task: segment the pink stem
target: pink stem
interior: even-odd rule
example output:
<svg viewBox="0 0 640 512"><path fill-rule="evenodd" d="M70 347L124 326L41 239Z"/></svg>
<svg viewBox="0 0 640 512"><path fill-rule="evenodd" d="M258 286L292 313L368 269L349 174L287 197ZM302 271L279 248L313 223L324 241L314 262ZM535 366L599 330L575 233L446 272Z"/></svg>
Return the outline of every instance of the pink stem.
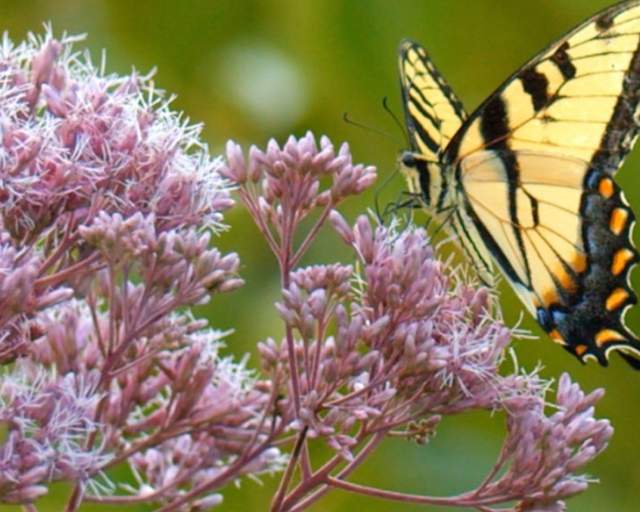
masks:
<svg viewBox="0 0 640 512"><path fill-rule="evenodd" d="M335 205L331 201L326 207L297 250L291 261L293 267L296 265L308 249L308 248L315 238Z"/></svg>
<svg viewBox="0 0 640 512"><path fill-rule="evenodd" d="M329 488L326 484L326 478L333 469L343 460L337 455L330 460L325 465L315 472L307 482L303 482L288 496L283 504L283 510L289 512L299 512L304 510L314 502L328 492ZM371 437L360 451L350 463L337 473L338 478L343 478L347 476L358 467L373 450L377 447L384 437L384 434L378 433ZM309 494L316 486L321 486L314 492Z"/></svg>
<svg viewBox="0 0 640 512"><path fill-rule="evenodd" d="M274 497L270 510L273 512L278 512L282 510L282 504L285 498L287 489L288 489L292 478L301 452L306 439L307 426L299 434L290 459L285 470L285 472L279 484L278 489Z"/></svg>
<svg viewBox="0 0 640 512"><path fill-rule="evenodd" d="M516 499L514 496L500 496L484 499L471 499L465 495L450 497L437 497L417 495L386 490L345 481L338 478L329 476L325 479L328 485L358 494L390 500L399 502L421 504L425 505L446 506L473 508L481 508L486 506Z"/></svg>
<svg viewBox="0 0 640 512"><path fill-rule="evenodd" d="M53 286L63 281L69 277L77 275L79 271L83 270L85 267L89 267L92 263L97 262L100 258L100 254L95 253L90 256L56 273L37 279L35 283L36 287L44 287Z"/></svg>
<svg viewBox="0 0 640 512"><path fill-rule="evenodd" d="M239 192L240 197L260 231L264 237L274 255L278 255L278 245L274 238L272 233L263 221L258 209L258 208L250 194L245 188L241 188Z"/></svg>

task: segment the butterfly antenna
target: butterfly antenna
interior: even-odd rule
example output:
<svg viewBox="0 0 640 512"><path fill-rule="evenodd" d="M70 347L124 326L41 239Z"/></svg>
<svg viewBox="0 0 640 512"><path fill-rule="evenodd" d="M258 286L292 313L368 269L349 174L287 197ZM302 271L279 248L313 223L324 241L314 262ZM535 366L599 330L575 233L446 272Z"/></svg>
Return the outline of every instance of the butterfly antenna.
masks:
<svg viewBox="0 0 640 512"><path fill-rule="evenodd" d="M356 121L350 118L348 112L343 113L343 119L346 123L376 134L390 140L396 144L398 144L398 140L390 134L381 130L365 124Z"/></svg>
<svg viewBox="0 0 640 512"><path fill-rule="evenodd" d="M405 147L411 147L411 144L408 132L394 111L389 107L388 102L388 97L384 96L382 100L382 104L383 108L391 117L403 135L406 145Z"/></svg>

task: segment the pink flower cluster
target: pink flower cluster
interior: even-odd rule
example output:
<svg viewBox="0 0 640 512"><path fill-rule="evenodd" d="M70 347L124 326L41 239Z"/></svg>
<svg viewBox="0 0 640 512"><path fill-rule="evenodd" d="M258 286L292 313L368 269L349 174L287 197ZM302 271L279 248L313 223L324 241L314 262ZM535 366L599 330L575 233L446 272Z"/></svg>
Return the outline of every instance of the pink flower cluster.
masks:
<svg viewBox="0 0 640 512"><path fill-rule="evenodd" d="M284 464L281 453L270 444L276 434L260 419L272 396L271 386L240 363L220 354L223 335L192 315L189 308L241 286L238 257L211 247L212 234L217 234L223 211L233 205L224 179L220 176L221 159L211 158L200 137L200 129L169 109L169 102L154 86L150 76L107 76L92 64L88 55L74 52L75 37L56 40L50 34L15 45L5 36L0 47L0 327L0 429L7 434L0 441L0 502L30 504L46 493L50 482L66 480L75 484L65 510L73 512L88 500L109 503L169 503L180 497L199 507L221 501L219 493L198 491L203 483L214 490L243 475L275 471ZM127 495L113 495L116 488L109 480L110 469L127 464L133 474Z"/></svg>
<svg viewBox="0 0 640 512"><path fill-rule="evenodd" d="M279 387L278 413L294 434L292 454L271 506L273 512L302 511L333 488L403 502L464 507L487 511L515 502L515 508L498 510L539 511L564 510L564 499L585 489L589 480L578 471L605 448L613 430L607 421L594 419L592 406L604 394L600 390L586 397L566 374L561 378L554 411L548 412L547 383L536 374L500 371L512 333L501 321L497 306L487 290L466 284L458 271L437 259L425 230L410 226L375 227L367 217L361 216L352 228L335 208L341 201L373 184L374 169L353 164L346 144L336 151L325 137L318 146L311 133L300 139L290 138L282 148L271 140L265 153L252 146L246 162L238 145L229 142L223 175L239 186L239 195L280 265L283 297L275 306L284 323L285 335L281 341L269 339L258 344L264 373ZM478 488L449 498L413 495L370 487L349 481L350 474L388 437L404 437L424 444L437 429L443 416L482 409L505 414L507 431L504 446L494 468ZM343 242L352 248L356 266L336 263L299 268L298 264L321 225L331 224ZM309 445L322 440L336 452L327 460L313 461ZM304 231L300 223L309 217L311 226Z"/></svg>
<svg viewBox="0 0 640 512"><path fill-rule="evenodd" d="M501 364L513 333L503 323L489 291L469 284L436 256L425 231L413 226L376 226L364 215L351 226L336 210L344 201L369 189L377 178L375 168L354 163L348 145L335 148L328 138L292 137L282 146L271 140L265 151L252 147L246 157L240 145L228 142L226 160L211 158L200 138L200 128L170 110L168 100L154 87L150 76L107 76L72 48L78 38L46 36L15 45L5 36L0 47L0 429L0 503L22 504L32 512L52 482L63 480L73 483L65 512L76 512L87 501L111 505L153 503L163 512L208 510L222 503L221 489L242 477L283 472L271 505L272 512L302 511L333 489L405 502L482 510L563 511L565 499L586 489L589 480L581 474L583 466L605 449L613 431L607 421L595 419L593 405L603 396L600 390L586 396L566 375L561 378L554 403L545 394L549 386L539 375L505 370ZM351 474L386 438L397 437L426 444L445 416L473 410L493 412L505 419L506 439L494 467L477 488L453 497L423 496L376 488L354 482ZM233 186L279 265L281 296L272 311L283 321L283 338L259 341L260 371L222 354L224 335L193 315L192 308L242 286L239 257L213 248L226 209L232 206L229 187ZM304 267L299 264L321 229L330 225L337 234L335 241L353 252L353 264L332 262ZM128 482L111 483L114 467L130 470ZM332 449L325 459L310 447L320 442Z"/></svg>
<svg viewBox="0 0 640 512"><path fill-rule="evenodd" d="M31 502L47 493L47 483L54 480L87 481L96 468L109 462L109 454L99 447L89 448L82 445L86 438L99 427L93 420L93 412L99 397L95 392L95 383L83 375L74 375L70 373L58 378L41 368L19 363L9 378L0 379L0 423L8 433L0 448L0 497L4 503L20 503Z"/></svg>

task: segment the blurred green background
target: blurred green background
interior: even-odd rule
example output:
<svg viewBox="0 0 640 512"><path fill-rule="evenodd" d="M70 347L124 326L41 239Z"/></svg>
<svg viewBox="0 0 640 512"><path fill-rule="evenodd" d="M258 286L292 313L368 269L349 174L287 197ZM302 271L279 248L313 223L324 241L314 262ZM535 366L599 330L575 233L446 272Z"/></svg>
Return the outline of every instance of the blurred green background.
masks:
<svg viewBox="0 0 640 512"><path fill-rule="evenodd" d="M611 3L604 0L544 0L515 1L493 0L341 0L112 0L0 0L0 28L19 41L29 31L40 31L43 22L52 21L55 32L88 33L87 45L98 59L102 47L108 51L108 70L121 73L158 67L157 85L177 95L174 106L205 126L204 135L214 152L221 152L227 139L264 145L271 136L283 142L289 134L302 135L307 129L330 136L334 142L349 140L356 160L377 165L383 178L394 171L397 153L402 149L402 135L380 103L387 95L394 110L400 114L395 48L404 36L423 42L469 111L528 58L583 19ZM556 377L566 369L587 389L603 385L608 392L597 413L611 419L616 431L610 448L588 470L602 482L569 503L569 511L637 511L640 480L638 433L640 422L640 376L616 358L607 371L593 364L585 367L546 339L515 343L521 364L530 369L543 360L545 376ZM358 481L409 492L443 495L463 491L478 483L496 457L503 432L502 420L475 413L447 420L434 440L426 448L400 441L385 444L354 477ZM216 300L207 311L216 327L236 329L228 348L235 353L253 352L252 364L256 364L254 342L281 331L272 306L279 293L274 263L245 212L237 208L227 218L233 229L219 241L225 250L238 251L243 261L242 275L248 283L243 290ZM241 511L266 510L276 482L267 477L262 487L248 480L225 491L224 510ZM314 511L349 511L358 506L373 511L409 511L426 509L372 500L337 492L315 507ZM635 150L619 177L632 205L640 206L640 150ZM332 233L323 233L306 261L328 262L347 257ZM516 323L522 310L515 296L503 286L502 302L507 322ZM65 489L60 487L38 505L41 511L61 511ZM343 111L360 122L390 133L397 143L343 122ZM342 210L351 219L374 203L371 192ZM404 185L399 177L384 191L385 200L392 200ZM526 318L523 326L541 334L532 319ZM630 314L632 327L640 328L639 315ZM85 507L81 510L108 510L113 507Z"/></svg>

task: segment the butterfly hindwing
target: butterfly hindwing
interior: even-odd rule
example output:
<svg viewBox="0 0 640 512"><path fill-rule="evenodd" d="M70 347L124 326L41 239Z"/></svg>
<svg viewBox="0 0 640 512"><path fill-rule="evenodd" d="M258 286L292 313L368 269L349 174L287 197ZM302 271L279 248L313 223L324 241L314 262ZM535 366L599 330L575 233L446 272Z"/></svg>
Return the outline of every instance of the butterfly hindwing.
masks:
<svg viewBox="0 0 640 512"><path fill-rule="evenodd" d="M640 368L640 345L635 335L626 328L624 318L627 308L636 303L637 298L630 285L630 274L632 266L638 261L638 253L632 242L631 238L635 217L614 179L605 172L592 168L585 178L585 189L580 211L582 218L582 236L588 256L588 266L580 277L581 291L570 306L560 306L556 309L548 309L550 324L544 328L554 327L566 344L566 348L581 358L593 356L602 364L606 365L610 351L618 351L633 367Z"/></svg>
<svg viewBox="0 0 640 512"><path fill-rule="evenodd" d="M623 318L626 308L637 301L628 281L631 268L639 257L630 239L634 216L613 178L608 173L594 169L587 163L576 158L528 151L510 151L508 157L496 151L475 152L462 161L460 177L465 209L479 227L483 241L524 304L553 339L582 360L592 357L605 365L611 349L640 355L640 345L624 325ZM508 159L514 164L515 174L508 175L505 163ZM556 168L563 171L555 174L548 171Z"/></svg>

